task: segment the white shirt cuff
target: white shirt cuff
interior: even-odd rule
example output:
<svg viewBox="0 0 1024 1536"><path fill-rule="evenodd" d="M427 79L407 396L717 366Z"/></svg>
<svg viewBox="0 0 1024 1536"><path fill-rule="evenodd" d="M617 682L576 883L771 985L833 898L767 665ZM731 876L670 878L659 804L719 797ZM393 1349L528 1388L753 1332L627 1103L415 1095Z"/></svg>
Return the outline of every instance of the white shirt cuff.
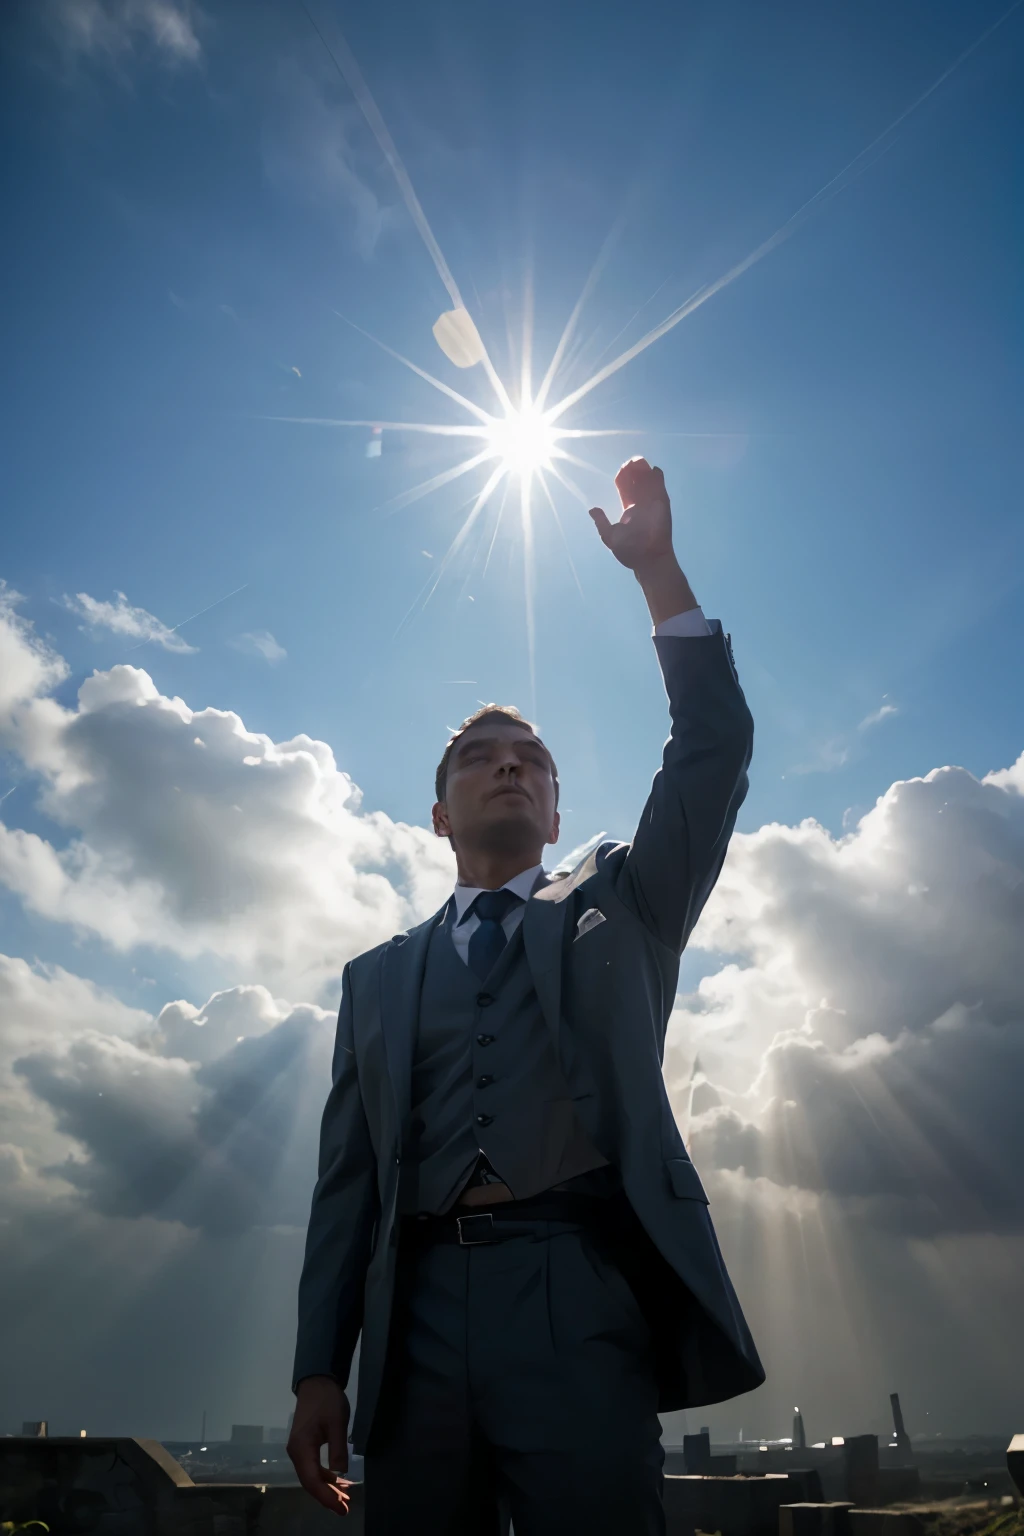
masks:
<svg viewBox="0 0 1024 1536"><path fill-rule="evenodd" d="M653 635L657 637L669 636L687 638L708 636L712 634L712 630L701 608L698 606L687 611L670 617L653 628Z"/></svg>

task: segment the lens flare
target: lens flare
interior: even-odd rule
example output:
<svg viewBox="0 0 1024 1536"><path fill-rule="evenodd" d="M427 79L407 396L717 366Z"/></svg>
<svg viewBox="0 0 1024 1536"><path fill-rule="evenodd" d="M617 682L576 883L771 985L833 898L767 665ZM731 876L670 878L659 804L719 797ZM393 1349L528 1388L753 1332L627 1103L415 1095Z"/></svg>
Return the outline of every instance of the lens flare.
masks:
<svg viewBox="0 0 1024 1536"><path fill-rule="evenodd" d="M533 407L509 410L504 418L494 418L485 430L485 437L491 456L497 458L505 472L527 478L550 467L555 454L558 434L544 415Z"/></svg>

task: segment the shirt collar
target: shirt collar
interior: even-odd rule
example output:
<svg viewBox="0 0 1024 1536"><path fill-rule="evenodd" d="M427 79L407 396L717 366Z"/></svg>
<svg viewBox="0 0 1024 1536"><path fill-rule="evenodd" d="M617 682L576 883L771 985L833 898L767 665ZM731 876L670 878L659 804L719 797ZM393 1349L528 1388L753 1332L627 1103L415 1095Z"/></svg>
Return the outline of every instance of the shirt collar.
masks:
<svg viewBox="0 0 1024 1536"><path fill-rule="evenodd" d="M512 892L524 901L528 900L543 874L543 864L538 864L521 872L506 882L502 888ZM454 898L456 910L455 924L460 923L472 903L484 888L476 888L461 884L457 884L454 891Z"/></svg>

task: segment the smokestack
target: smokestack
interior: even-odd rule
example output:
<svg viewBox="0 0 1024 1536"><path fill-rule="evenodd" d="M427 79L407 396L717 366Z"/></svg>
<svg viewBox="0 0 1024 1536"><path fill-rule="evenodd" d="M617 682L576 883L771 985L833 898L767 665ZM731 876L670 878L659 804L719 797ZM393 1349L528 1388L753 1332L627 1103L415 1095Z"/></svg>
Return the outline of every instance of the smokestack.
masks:
<svg viewBox="0 0 1024 1536"><path fill-rule="evenodd" d="M911 1448L910 1438L906 1431L898 1393L892 1392L890 1397L894 1426L894 1434L897 1447L901 1450L909 1452Z"/></svg>
<svg viewBox="0 0 1024 1536"><path fill-rule="evenodd" d="M803 1417L798 1407L794 1407L794 1412L792 1436L792 1444L794 1449L805 1450L807 1445Z"/></svg>

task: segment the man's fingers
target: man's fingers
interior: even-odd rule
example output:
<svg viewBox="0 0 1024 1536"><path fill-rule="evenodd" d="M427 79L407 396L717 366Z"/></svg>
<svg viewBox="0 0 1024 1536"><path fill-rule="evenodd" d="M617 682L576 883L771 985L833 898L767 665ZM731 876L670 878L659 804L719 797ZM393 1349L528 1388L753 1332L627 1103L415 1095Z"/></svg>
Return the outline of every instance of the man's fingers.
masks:
<svg viewBox="0 0 1024 1536"><path fill-rule="evenodd" d="M638 498L638 491L652 471L646 459L641 456L632 458L622 465L615 478L615 482L624 508L633 505Z"/></svg>
<svg viewBox="0 0 1024 1536"><path fill-rule="evenodd" d="M607 544L613 526L603 509L595 507L589 510L589 514L594 523L600 537Z"/></svg>
<svg viewBox="0 0 1024 1536"><path fill-rule="evenodd" d="M338 1473L345 1473L348 1468L348 1456L346 1426L340 1416L331 1418L327 1427L328 1463L331 1470Z"/></svg>
<svg viewBox="0 0 1024 1536"><path fill-rule="evenodd" d="M346 1485L339 1483L334 1472L329 1471L320 1464L320 1445L296 1444L289 1445L289 1454L300 1482L306 1491L327 1509L339 1514L344 1514L348 1512L349 1498Z"/></svg>

